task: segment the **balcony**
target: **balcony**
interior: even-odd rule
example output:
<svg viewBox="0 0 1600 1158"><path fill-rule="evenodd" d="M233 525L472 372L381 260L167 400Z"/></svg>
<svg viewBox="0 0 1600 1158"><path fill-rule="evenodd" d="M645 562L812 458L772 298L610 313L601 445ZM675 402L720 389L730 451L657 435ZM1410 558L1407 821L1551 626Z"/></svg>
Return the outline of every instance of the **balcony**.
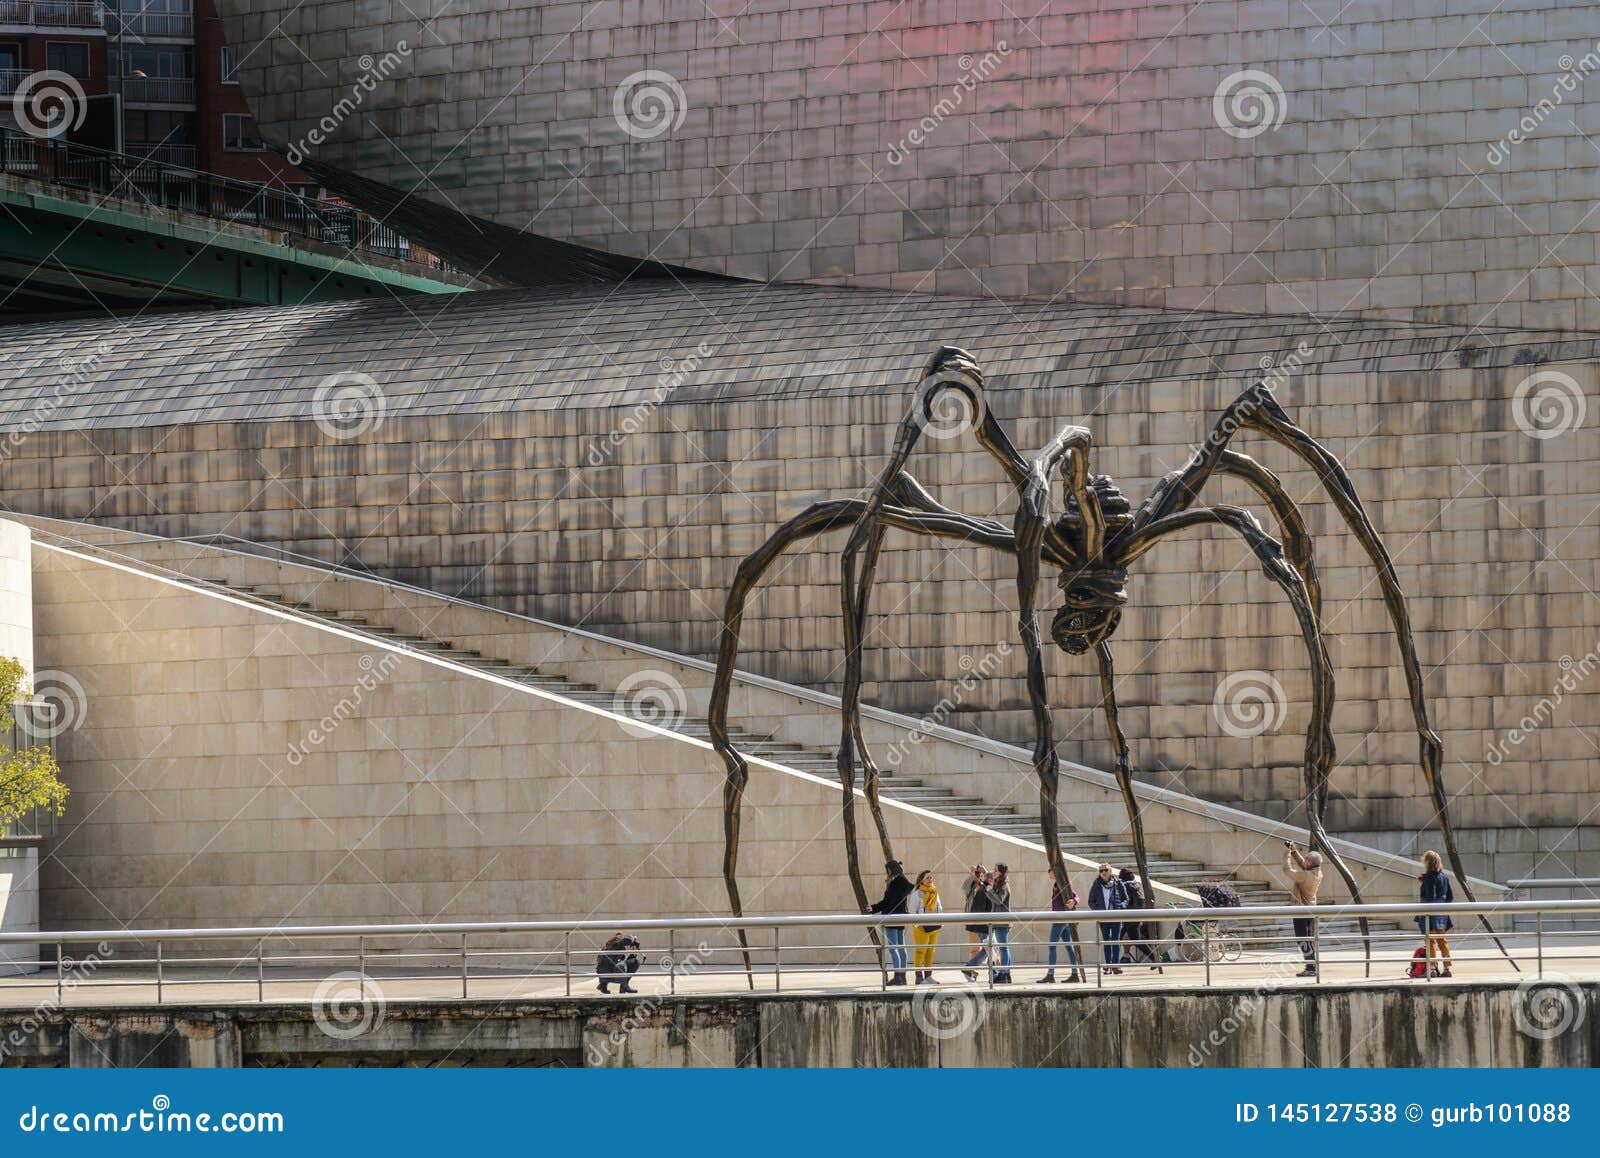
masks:
<svg viewBox="0 0 1600 1158"><path fill-rule="evenodd" d="M129 155L175 166L192 169L198 163L197 149L194 145L150 142L127 142L124 147Z"/></svg>
<svg viewBox="0 0 1600 1158"><path fill-rule="evenodd" d="M8 97L14 94L19 86L26 77L30 75L30 70L24 69L0 69L0 97Z"/></svg>
<svg viewBox="0 0 1600 1158"><path fill-rule="evenodd" d="M46 28L78 28L93 29L102 27L96 4L89 0L0 0L0 25L16 25Z"/></svg>
<svg viewBox="0 0 1600 1158"><path fill-rule="evenodd" d="M119 25L124 36L138 39L165 38L190 40L194 39L194 17L192 12L156 12L132 11L124 13L111 12L107 14L107 23ZM114 25L110 31L117 31Z"/></svg>
<svg viewBox="0 0 1600 1158"><path fill-rule="evenodd" d="M194 80L190 78L128 77L119 78L124 101L128 107L151 106L180 106L193 109L196 104L196 89Z"/></svg>

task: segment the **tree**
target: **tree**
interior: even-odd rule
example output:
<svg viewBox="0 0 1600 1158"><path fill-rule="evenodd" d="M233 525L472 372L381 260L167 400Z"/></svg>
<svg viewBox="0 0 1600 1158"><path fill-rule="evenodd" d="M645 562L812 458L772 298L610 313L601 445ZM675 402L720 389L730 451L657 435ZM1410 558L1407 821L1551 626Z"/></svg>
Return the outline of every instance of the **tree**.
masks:
<svg viewBox="0 0 1600 1158"><path fill-rule="evenodd" d="M12 750L0 764L0 831L36 808L42 808L59 817L63 812L70 789L58 779L59 766L48 748L35 745ZM16 658L0 657L0 730L10 729L15 722L14 705L32 696L27 671Z"/></svg>

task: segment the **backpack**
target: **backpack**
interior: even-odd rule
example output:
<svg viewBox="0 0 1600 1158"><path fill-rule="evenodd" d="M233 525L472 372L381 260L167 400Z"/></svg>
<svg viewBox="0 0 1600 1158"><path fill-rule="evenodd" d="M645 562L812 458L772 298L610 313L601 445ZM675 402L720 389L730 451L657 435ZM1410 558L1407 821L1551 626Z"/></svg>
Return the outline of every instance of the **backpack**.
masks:
<svg viewBox="0 0 1600 1158"><path fill-rule="evenodd" d="M1428 971L1427 947L1419 947L1414 951L1411 963L1408 968L1407 973L1408 978L1419 979L1425 977Z"/></svg>

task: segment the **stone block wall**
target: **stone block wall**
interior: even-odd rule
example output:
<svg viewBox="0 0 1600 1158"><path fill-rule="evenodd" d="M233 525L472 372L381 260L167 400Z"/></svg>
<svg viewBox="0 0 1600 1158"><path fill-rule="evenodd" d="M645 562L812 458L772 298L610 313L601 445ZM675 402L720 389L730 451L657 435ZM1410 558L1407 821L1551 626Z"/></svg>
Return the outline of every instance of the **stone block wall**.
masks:
<svg viewBox="0 0 1600 1158"><path fill-rule="evenodd" d="M70 811L39 865L42 923L60 929L713 916L728 912L722 884L722 764L706 747L625 727L611 718L375 647L359 639L41 546L36 557L40 656L79 679L86 693L80 724L57 740L73 794ZM796 775L753 776L744 813L741 877L746 910L753 916L851 910L836 791L831 784ZM1042 852L896 806L888 818L902 856L955 881L970 863L1000 854L1015 866L1017 895L1045 895Z"/></svg>
<svg viewBox="0 0 1600 1158"><path fill-rule="evenodd" d="M1348 464L1408 592L1457 823L1479 829L1587 824L1600 782L1592 731L1600 724L1595 461L1600 458L1600 350L1592 337L1038 307L795 286L630 288L603 291L462 295L425 317L400 306L347 306L154 319L130 324L63 395L61 360L83 352L94 332L68 323L16 332L0 426L40 425L0 461L0 499L9 509L177 535L222 533L371 569L433 589L691 655L710 656L736 562L812 500L858 495L875 480L920 369L942 341L970 347L988 372L991 408L1028 453L1067 421L1089 425L1096 462L1136 502L1203 439L1219 410L1270 366L1286 368L1276 393L1293 417ZM1112 644L1135 765L1153 781L1278 817L1297 801L1309 697L1303 648L1282 597L1238 541L1199 529L1169 541L1135 565L1128 611ZM891 533L880 568L867 661L868 700L1014 742L1029 741L1010 560ZM1334 825L1341 832L1417 831L1431 822L1396 651L1369 564L1306 469L1278 446L1245 436L1237 444L1279 471L1316 537L1339 693ZM836 535L782 561L750 605L741 664L785 681L835 691L840 678ZM961 436L925 442L911 468L944 502L1009 521L1015 502L992 460ZM1063 755L1102 769L1110 759L1092 667L1055 651L1047 659ZM1220 681L1240 671L1272 674L1287 705L1258 736L1229 734L1213 709ZM366 379L372 408L348 430L318 411L325 384ZM1566 426L1537 438L1528 384L1570 382ZM1263 510L1244 488L1220 480L1207 496ZM978 690L958 687L969 669L994 673ZM1046 616L1060 601L1053 583L1042 594Z"/></svg>
<svg viewBox="0 0 1600 1158"><path fill-rule="evenodd" d="M218 0L246 93L267 135L352 196L400 205L399 190L434 211L405 221L447 249L481 256L484 221L505 227L496 276L535 278L540 270L514 247L519 232L743 278L1264 313L1345 313L1472 324L1594 329L1600 322L1592 200L1600 113L1588 76L1600 62L1593 0L1290 3L1283 0L1069 0L1034 12L996 0L781 0L715 13L697 0L431 0L390 8L337 0Z"/></svg>

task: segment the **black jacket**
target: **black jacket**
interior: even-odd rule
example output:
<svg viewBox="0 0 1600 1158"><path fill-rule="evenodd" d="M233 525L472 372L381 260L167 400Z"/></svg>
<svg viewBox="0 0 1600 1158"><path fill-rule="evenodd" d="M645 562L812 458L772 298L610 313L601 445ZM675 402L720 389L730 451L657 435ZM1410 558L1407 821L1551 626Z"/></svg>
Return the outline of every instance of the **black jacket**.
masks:
<svg viewBox="0 0 1600 1158"><path fill-rule="evenodd" d="M1129 899L1122 881L1114 878L1107 884L1097 876L1090 888L1088 902L1090 909L1095 910L1114 911L1128 909Z"/></svg>
<svg viewBox="0 0 1600 1158"><path fill-rule="evenodd" d="M905 914L907 910L907 900L914 887L910 880L902 873L888 881L883 897L877 902L871 905L870 912L877 914Z"/></svg>

